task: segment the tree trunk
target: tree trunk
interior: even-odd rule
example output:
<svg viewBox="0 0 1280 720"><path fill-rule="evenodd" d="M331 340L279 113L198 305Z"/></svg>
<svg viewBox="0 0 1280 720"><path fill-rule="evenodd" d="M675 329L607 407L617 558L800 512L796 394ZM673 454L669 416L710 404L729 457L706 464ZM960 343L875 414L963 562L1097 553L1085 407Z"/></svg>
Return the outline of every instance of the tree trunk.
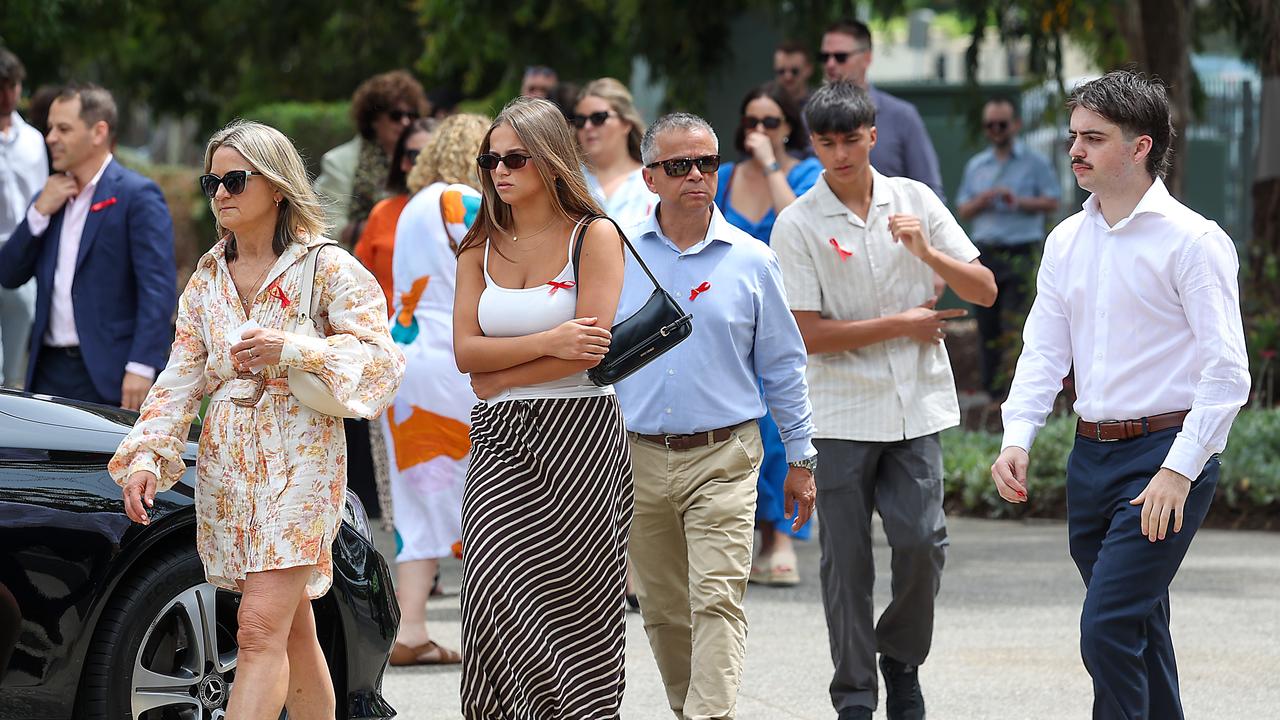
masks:
<svg viewBox="0 0 1280 720"><path fill-rule="evenodd" d="M1171 147L1173 162L1165 181L1173 195L1181 197L1183 174L1181 170L1186 146L1185 129L1191 118L1191 69L1189 55L1192 15L1191 0L1142 0L1117 7L1115 15L1118 27L1125 40L1130 61L1136 64L1139 70L1160 78L1167 85L1176 134Z"/></svg>
<svg viewBox="0 0 1280 720"><path fill-rule="evenodd" d="M1260 64L1262 79L1260 130L1255 179L1252 190L1253 211L1252 236L1249 241L1245 294L1245 319L1253 349L1258 352L1267 352L1272 358L1280 345L1280 223L1280 130L1280 53L1280 43L1264 40L1280 34L1280 4L1272 0L1251 0L1249 7L1250 16L1262 38Z"/></svg>

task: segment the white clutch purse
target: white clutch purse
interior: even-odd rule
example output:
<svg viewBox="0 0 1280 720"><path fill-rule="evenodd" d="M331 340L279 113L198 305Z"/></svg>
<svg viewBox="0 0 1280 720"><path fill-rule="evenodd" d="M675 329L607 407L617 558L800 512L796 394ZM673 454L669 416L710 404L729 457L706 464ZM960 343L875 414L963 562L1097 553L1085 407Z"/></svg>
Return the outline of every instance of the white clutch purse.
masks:
<svg viewBox="0 0 1280 720"><path fill-rule="evenodd" d="M288 382L291 393L303 404L322 414L338 417L358 417L357 413L353 412L335 399L330 389L317 375L291 366L288 370ZM320 338L325 338L315 320L317 296L313 289L319 250L336 243L329 242L315 246L309 250L303 264L301 290L299 296L300 305L297 324L293 331L302 336Z"/></svg>

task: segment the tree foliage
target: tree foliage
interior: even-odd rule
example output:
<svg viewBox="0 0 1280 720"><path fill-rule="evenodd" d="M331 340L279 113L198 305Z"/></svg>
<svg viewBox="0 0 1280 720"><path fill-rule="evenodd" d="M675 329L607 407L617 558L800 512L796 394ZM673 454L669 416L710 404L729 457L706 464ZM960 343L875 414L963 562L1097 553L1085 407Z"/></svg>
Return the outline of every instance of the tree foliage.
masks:
<svg viewBox="0 0 1280 720"><path fill-rule="evenodd" d="M6 0L0 4L0 42L21 57L28 70L28 86L88 79L106 85L123 101L143 101L160 114L196 116L207 129L247 109L266 103L291 100L338 100L348 98L358 83L373 73L411 65L420 55L424 42L409 1L365 3L352 0L309 0L305 3L256 0L222 3L205 0Z"/></svg>

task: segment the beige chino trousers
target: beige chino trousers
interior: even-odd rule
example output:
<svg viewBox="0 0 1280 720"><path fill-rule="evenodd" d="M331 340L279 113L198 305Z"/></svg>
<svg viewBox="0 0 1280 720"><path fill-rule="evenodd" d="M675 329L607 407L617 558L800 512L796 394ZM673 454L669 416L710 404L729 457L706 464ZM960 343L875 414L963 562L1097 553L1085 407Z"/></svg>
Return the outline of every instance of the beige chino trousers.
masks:
<svg viewBox="0 0 1280 720"><path fill-rule="evenodd" d="M690 450L670 450L630 434L636 506L631 528L630 557L645 628L664 683L671 709L680 720L731 720L735 715L744 657L747 626L743 603L752 558L757 475L764 450L755 420L737 426L729 440Z"/></svg>

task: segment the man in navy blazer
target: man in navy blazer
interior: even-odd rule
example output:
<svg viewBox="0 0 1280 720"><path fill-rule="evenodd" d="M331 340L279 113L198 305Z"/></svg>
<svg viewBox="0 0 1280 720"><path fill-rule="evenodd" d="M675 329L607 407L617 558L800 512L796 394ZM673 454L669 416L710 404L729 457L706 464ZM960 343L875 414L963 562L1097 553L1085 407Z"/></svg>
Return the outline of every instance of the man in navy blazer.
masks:
<svg viewBox="0 0 1280 720"><path fill-rule="evenodd" d="M176 272L170 214L157 184L115 162L111 153L117 122L116 104L108 91L92 85L67 87L51 104L46 141L55 170L0 253L0 285L14 289L34 276L38 284L26 388L35 392L137 409L166 360L173 335L172 319L176 306Z"/></svg>

